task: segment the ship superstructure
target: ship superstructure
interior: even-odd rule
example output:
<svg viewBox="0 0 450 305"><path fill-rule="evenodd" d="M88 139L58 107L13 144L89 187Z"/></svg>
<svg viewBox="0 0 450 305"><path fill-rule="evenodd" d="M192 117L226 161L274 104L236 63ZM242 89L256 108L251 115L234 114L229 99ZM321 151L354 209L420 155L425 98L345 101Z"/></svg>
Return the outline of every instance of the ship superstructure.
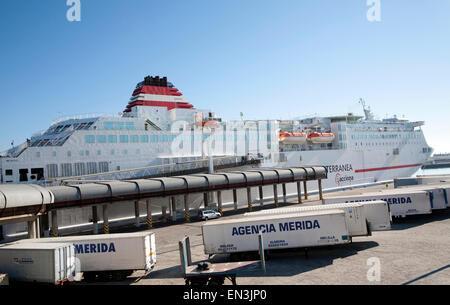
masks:
<svg viewBox="0 0 450 305"><path fill-rule="evenodd" d="M399 176L409 176L415 173L431 154L432 150L427 144L421 129L423 122L413 122L395 117L376 121L368 108L364 105L365 118L351 114L329 117L316 117L288 120L244 120L223 122L212 111L197 109L185 99L180 91L165 78L147 76L134 90L129 102L121 116L89 116L60 119L53 122L47 131L33 136L24 143L0 154L1 183L39 183L52 179L87 175L167 164L172 162L179 163L201 159L208 155L213 156L256 157L261 159L260 167L286 167L324 165L328 167L329 176L324 187L332 187L390 179Z"/></svg>

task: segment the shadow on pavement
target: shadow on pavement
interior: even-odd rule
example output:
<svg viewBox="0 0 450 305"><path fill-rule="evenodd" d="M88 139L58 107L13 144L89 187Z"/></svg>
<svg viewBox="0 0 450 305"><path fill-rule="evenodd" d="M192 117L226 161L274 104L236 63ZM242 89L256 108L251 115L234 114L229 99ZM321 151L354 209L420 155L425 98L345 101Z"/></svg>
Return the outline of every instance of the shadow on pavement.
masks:
<svg viewBox="0 0 450 305"><path fill-rule="evenodd" d="M405 218L397 218L393 219L393 223L390 230L396 231L400 230L404 230L420 226L427 224L431 222L440 221L446 220L450 218L450 209L443 210L434 210L431 214L406 216Z"/></svg>

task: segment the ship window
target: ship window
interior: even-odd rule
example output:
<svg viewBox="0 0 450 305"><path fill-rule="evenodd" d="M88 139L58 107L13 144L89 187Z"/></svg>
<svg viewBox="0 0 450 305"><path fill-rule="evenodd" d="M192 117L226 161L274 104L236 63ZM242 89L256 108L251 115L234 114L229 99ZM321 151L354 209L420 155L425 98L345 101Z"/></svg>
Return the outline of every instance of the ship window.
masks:
<svg viewBox="0 0 450 305"><path fill-rule="evenodd" d="M68 151L67 154L68 157L71 157L72 153L71 155L71 151Z"/></svg>
<svg viewBox="0 0 450 305"><path fill-rule="evenodd" d="M54 178L58 176L58 168L57 164L48 164L47 167L47 176L50 178Z"/></svg>
<svg viewBox="0 0 450 305"><path fill-rule="evenodd" d="M63 163L65 164L61 164L61 169L62 175L63 177L67 177L72 176L72 164L70 163Z"/></svg>
<svg viewBox="0 0 450 305"><path fill-rule="evenodd" d="M53 151L52 154L53 157L56 157L56 151Z"/></svg>
<svg viewBox="0 0 450 305"><path fill-rule="evenodd" d="M130 142L133 143L138 143L139 141L139 137L136 135L131 135L130 138Z"/></svg>
<svg viewBox="0 0 450 305"><path fill-rule="evenodd" d="M111 143L117 143L117 136L115 135L109 135L108 138L108 142Z"/></svg>
<svg viewBox="0 0 450 305"><path fill-rule="evenodd" d="M24 182L28 181L28 176L27 178L28 170L29 169L19 169L19 180L20 182Z"/></svg>
<svg viewBox="0 0 450 305"><path fill-rule="evenodd" d="M99 168L99 172L108 172L109 168L108 163L106 162L99 162L98 166Z"/></svg>
<svg viewBox="0 0 450 305"><path fill-rule="evenodd" d="M85 138L85 142L88 143L95 143L95 136L91 135L86 135Z"/></svg>
<svg viewBox="0 0 450 305"><path fill-rule="evenodd" d="M104 135L98 135L97 138L97 143L106 143L106 136Z"/></svg>
<svg viewBox="0 0 450 305"><path fill-rule="evenodd" d="M113 150L115 149L111 150L111 155L114 155L115 154L115 150Z"/></svg>
<svg viewBox="0 0 450 305"><path fill-rule="evenodd" d="M139 156L140 152L140 149L137 149L136 151L136 155L137 153Z"/></svg>
<svg viewBox="0 0 450 305"><path fill-rule="evenodd" d="M148 135L141 135L140 138L141 143L148 143L149 140Z"/></svg>
<svg viewBox="0 0 450 305"><path fill-rule="evenodd" d="M31 170L31 174L33 175L37 175L37 180L41 180L44 176L44 169L42 168L32 168Z"/></svg>
<svg viewBox="0 0 450 305"><path fill-rule="evenodd" d="M158 136L156 135L151 135L151 138L150 139L152 143L157 143L158 141Z"/></svg>
<svg viewBox="0 0 450 305"><path fill-rule="evenodd" d="M93 174L97 173L97 163L95 162L88 162L87 165L87 174Z"/></svg>
<svg viewBox="0 0 450 305"><path fill-rule="evenodd" d="M128 135L120 135L120 143L128 143Z"/></svg>
<svg viewBox="0 0 450 305"><path fill-rule="evenodd" d="M126 122L126 129L129 130L134 130L134 122Z"/></svg>
<svg viewBox="0 0 450 305"><path fill-rule="evenodd" d="M13 170L11 169L7 169L9 170L5 170L5 175L8 176L12 176L13 174Z"/></svg>
<svg viewBox="0 0 450 305"><path fill-rule="evenodd" d="M40 156L40 152L36 152L36 157L39 158Z"/></svg>
<svg viewBox="0 0 450 305"><path fill-rule="evenodd" d="M168 140L168 139L167 135L161 135L160 140L162 142L167 142Z"/></svg>
<svg viewBox="0 0 450 305"><path fill-rule="evenodd" d="M99 149L97 152L97 155L101 155L101 151Z"/></svg>
<svg viewBox="0 0 450 305"><path fill-rule="evenodd" d="M125 151L124 149L122 153L125 155L129 154L128 153L128 152L125 148Z"/></svg>
<svg viewBox="0 0 450 305"><path fill-rule="evenodd" d="M112 130L114 128L113 123L114 122L104 122L104 129L108 130Z"/></svg>
<svg viewBox="0 0 450 305"><path fill-rule="evenodd" d="M75 163L74 166L74 172L75 176L85 175L86 171L85 173L85 163Z"/></svg>
<svg viewBox="0 0 450 305"><path fill-rule="evenodd" d="M115 125L115 129L120 130L124 129L124 122L115 122L114 125Z"/></svg>

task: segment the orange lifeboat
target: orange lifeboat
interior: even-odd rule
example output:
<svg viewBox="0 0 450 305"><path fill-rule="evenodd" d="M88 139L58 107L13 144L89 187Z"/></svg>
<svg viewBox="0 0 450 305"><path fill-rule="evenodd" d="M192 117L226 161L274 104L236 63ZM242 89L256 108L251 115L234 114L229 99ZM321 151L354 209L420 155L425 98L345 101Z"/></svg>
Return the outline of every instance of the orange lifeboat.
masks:
<svg viewBox="0 0 450 305"><path fill-rule="evenodd" d="M279 142L285 144L302 144L306 143L307 138L307 134L305 133L298 133L292 132L294 133L288 132L281 132L279 136Z"/></svg>
<svg viewBox="0 0 450 305"><path fill-rule="evenodd" d="M308 140L309 140L313 143L318 144L327 143L331 143L334 139L335 137L333 133L327 133L313 132L308 136Z"/></svg>

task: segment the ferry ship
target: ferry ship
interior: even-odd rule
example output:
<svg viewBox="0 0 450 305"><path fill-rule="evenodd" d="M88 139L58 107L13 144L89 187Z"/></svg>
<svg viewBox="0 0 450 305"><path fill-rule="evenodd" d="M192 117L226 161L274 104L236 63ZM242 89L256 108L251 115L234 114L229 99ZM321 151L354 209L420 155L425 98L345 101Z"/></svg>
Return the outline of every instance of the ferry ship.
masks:
<svg viewBox="0 0 450 305"><path fill-rule="evenodd" d="M357 116L350 113L342 116L301 118L289 120L241 120L224 122L209 110L196 109L167 78L147 76L143 81L138 83L126 107L119 116L79 116L56 119L45 132L34 135L22 144L0 153L0 183L38 183L45 184L66 179L86 177L90 180L110 178L116 172L129 179L143 176L143 170L147 174L169 174L173 168L163 166L169 164L178 164L187 170L204 158L242 158L259 160L253 167L268 167L327 166L328 178L324 183L325 188L345 186L386 180L413 175L431 155L432 149L426 142L421 127L425 122L414 122L395 117L379 120L375 120L370 110L361 99L365 116Z"/></svg>

